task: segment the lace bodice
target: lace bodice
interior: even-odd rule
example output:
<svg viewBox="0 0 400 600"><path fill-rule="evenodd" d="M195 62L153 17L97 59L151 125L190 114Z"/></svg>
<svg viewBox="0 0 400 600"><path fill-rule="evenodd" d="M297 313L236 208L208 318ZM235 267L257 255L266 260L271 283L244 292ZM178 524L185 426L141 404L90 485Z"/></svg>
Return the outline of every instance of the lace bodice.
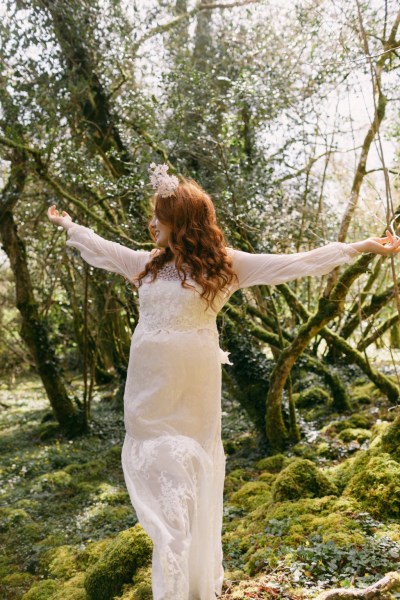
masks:
<svg viewBox="0 0 400 600"><path fill-rule="evenodd" d="M188 331L196 329L210 329L217 332L216 319L217 314L229 296L229 292L221 293L217 296L215 304L217 310L207 307L206 303L201 296L201 287L188 276L186 282L193 287L187 288L182 286L178 271L174 265L166 264L158 273L156 280L151 282L151 274L146 277L139 288L139 321L137 327L140 331L155 331L159 330L182 331Z"/></svg>
<svg viewBox="0 0 400 600"><path fill-rule="evenodd" d="M178 280L180 280L180 274L175 264L171 263L167 263L161 268L160 268L157 274L157 278L160 279L171 281Z"/></svg>

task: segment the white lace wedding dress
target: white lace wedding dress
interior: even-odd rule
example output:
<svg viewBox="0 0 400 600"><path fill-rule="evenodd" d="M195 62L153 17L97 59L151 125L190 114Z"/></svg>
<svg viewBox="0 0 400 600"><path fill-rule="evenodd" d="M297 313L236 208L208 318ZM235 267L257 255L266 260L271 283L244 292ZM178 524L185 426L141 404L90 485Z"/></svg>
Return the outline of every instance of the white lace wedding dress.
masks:
<svg viewBox="0 0 400 600"><path fill-rule="evenodd" d="M239 281L225 294L219 293L216 310L207 309L198 292L199 286L189 279L196 289L184 289L174 265L166 265L152 284L146 279L139 288L139 321L133 334L124 399L124 416L126 435L122 450L122 465L127 488L139 521L153 542L152 582L153 600L213 600L221 591L223 580L221 537L225 459L221 438L221 363L228 362L228 354L220 349L216 324L216 315L236 289L257 284L278 284L301 276L326 274L336 266L350 261L359 254L351 245L334 242L309 252L284 255L252 254L228 248ZM128 279L142 270L151 257L150 252L133 250L102 238L86 227L74 224L68 231L69 237L67 244L78 249L85 260L91 265L121 274Z"/></svg>

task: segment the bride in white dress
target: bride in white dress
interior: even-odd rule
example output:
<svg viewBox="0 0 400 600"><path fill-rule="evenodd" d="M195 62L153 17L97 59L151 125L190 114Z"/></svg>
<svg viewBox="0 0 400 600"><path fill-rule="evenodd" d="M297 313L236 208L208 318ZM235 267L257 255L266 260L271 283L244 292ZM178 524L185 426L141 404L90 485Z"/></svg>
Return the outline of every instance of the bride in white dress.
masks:
<svg viewBox="0 0 400 600"><path fill-rule="evenodd" d="M153 201L154 213L149 228L157 247L151 252L134 250L104 239L88 228L75 223L64 210L60 216L55 206L49 207L48 216L52 222L65 228L69 237L67 244L79 250L83 259L91 265L122 275L139 289L139 320L133 335L124 398L124 418L126 433L122 451L122 464L126 485L139 521L153 542L152 586L153 600L214 600L222 591L223 575L221 538L225 460L221 437L221 363L229 363L228 354L220 348L216 323L217 314L237 289L260 284L279 284L302 276L326 274L337 266L351 261L364 251L385 254L400 251L399 241L387 231L387 236L349 244L333 242L311 251L285 255L253 254L229 248L216 222L214 206L209 196L194 181L168 176L166 165L157 167L152 164L152 183L156 191Z"/></svg>

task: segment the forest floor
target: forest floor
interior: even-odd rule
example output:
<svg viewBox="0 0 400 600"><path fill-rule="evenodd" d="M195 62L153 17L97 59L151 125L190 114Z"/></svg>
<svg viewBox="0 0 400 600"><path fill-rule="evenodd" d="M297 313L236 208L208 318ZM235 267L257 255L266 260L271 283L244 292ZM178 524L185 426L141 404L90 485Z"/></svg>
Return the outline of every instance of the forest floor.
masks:
<svg viewBox="0 0 400 600"><path fill-rule="evenodd" d="M321 590L337 587L366 587L390 571L400 569L400 437L399 412L356 372L344 375L351 390L352 411L341 415L333 413L328 396L305 377L297 398L303 440L283 455L263 457L254 429L236 401L223 397L223 436L227 462L223 535L225 580L222 599L227 600L247 598L299 600L316 598ZM5 600L112 600L151 600L149 549L144 542L141 558L135 555L136 572L132 579L132 559L118 552L123 535L132 535L136 545L143 542L125 486L120 459L124 433L123 413L111 407L111 388L97 387L93 400L91 433L81 438L67 441L58 431L39 380L30 374L8 384L0 383L0 597ZM81 381L74 382L75 393L81 392ZM391 598L400 598L400 593L393 590Z"/></svg>

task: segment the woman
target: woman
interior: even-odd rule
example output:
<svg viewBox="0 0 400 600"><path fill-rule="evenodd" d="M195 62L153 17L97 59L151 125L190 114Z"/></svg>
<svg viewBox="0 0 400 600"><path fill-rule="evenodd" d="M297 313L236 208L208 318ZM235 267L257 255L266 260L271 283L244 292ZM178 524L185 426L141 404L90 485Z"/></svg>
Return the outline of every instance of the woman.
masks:
<svg viewBox="0 0 400 600"><path fill-rule="evenodd" d="M157 190L153 198L154 215L148 227L157 247L150 252L133 250L103 239L88 228L75 224L65 210L60 217L54 205L48 211L49 220L69 231L67 245L77 248L90 265L121 274L138 288L140 317L133 335L124 399L125 440L122 450L122 466L128 491L139 520L153 542L152 587L154 600L210 600L221 593L223 577L221 537L225 459L221 438L221 363L230 362L219 346L216 316L232 294L238 289L259 284L279 284L301 276L326 274L337 266L351 261L362 252L388 254L400 251L399 242L388 231L386 236L349 244L334 242L311 251L285 255L252 254L228 248L216 221L214 206L209 196L194 181L167 175L167 165L157 166L153 163L150 168L153 187Z"/></svg>

